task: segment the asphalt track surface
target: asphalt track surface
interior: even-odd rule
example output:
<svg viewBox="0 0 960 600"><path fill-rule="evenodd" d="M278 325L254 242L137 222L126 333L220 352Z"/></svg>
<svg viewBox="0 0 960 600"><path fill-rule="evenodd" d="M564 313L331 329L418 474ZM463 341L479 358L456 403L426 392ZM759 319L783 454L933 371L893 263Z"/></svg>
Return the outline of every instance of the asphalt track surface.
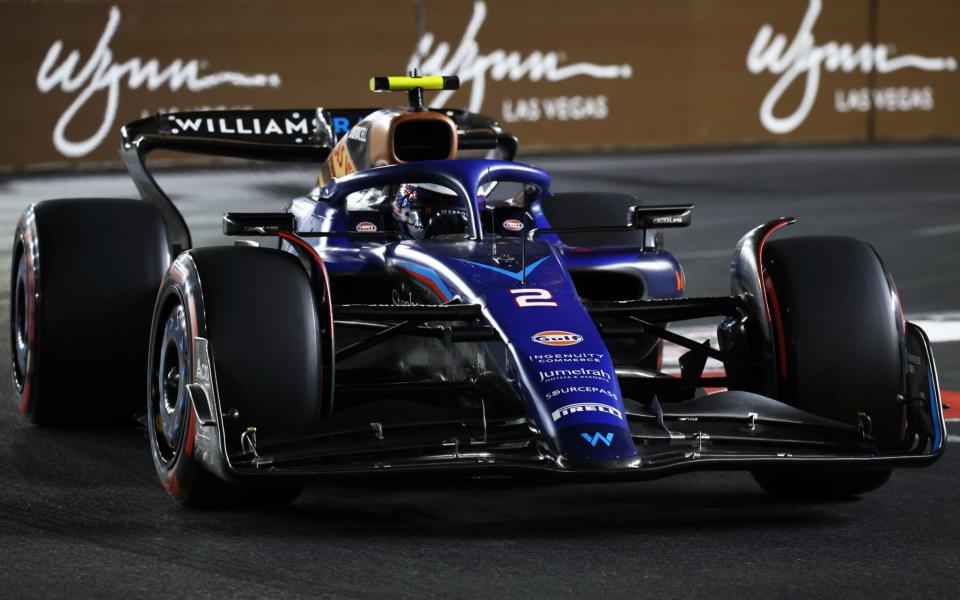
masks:
<svg viewBox="0 0 960 600"><path fill-rule="evenodd" d="M0 344L4 384L0 395L0 597L285 597L653 598L746 597L956 598L960 568L960 445L952 442L944 459L927 469L896 472L887 486L856 501L812 505L776 501L763 494L745 473L695 473L652 482L610 485L557 485L501 480L321 486L309 489L287 509L271 512L200 512L182 509L167 499L157 483L142 430L57 431L29 426L15 411L8 382L9 348ZM801 220L784 234L855 235L875 245L896 277L908 317L956 320L960 298L960 145L921 146L779 149L528 159L555 173L555 189L629 191L650 202L696 202L694 228L668 233L668 245L685 263L689 296L727 293L727 260L743 232L771 217L790 213ZM223 243L218 215L225 209L270 210L311 185L309 169L266 170L259 166L251 170L190 169L160 172L159 181L171 191L195 232L195 244ZM24 205L49 197L136 196L133 186L118 172L0 177L0 231L9 236ZM960 390L960 344L948 332L935 347L944 389ZM7 331L9 245L0 256L0 331ZM77 385L103 385L94 377Z"/></svg>

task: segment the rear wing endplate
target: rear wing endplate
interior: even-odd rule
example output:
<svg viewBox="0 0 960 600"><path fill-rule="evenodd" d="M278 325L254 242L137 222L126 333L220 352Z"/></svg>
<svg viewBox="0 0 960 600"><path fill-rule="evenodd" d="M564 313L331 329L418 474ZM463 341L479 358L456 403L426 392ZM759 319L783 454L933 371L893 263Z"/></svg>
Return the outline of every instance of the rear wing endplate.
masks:
<svg viewBox="0 0 960 600"><path fill-rule="evenodd" d="M146 156L154 150L161 149L209 155L276 161L307 161L319 163L326 159L339 137L347 134L352 126L376 109L351 109L331 110L319 108L276 110L219 110L160 114L129 123L121 129L121 157L143 199L156 205L162 211L167 226L169 242L174 255L192 247L191 236L183 217L146 168Z"/></svg>

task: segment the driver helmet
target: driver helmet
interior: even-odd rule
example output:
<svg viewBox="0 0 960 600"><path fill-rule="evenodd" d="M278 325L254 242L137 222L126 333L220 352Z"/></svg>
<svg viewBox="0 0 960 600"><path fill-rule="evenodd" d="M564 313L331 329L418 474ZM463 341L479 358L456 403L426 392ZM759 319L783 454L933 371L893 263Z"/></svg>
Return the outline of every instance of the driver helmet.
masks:
<svg viewBox="0 0 960 600"><path fill-rule="evenodd" d="M443 186L429 183L401 184L393 204L393 215L402 236L407 239L425 239L436 235L465 232L468 220L467 210L455 204L458 198L455 192Z"/></svg>

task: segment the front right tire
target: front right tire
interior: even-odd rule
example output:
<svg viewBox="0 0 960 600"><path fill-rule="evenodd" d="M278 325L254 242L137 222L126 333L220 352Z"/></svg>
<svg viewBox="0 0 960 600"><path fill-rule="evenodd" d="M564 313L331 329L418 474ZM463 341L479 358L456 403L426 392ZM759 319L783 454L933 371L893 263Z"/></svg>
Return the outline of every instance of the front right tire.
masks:
<svg viewBox="0 0 960 600"><path fill-rule="evenodd" d="M178 257L164 279L155 305L148 371L148 432L154 465L164 490L182 505L205 508L251 508L277 506L291 502L304 487L297 481L244 484L230 476L224 460L198 455L196 440L202 426L187 391L187 384L198 383L197 365L205 364L202 347L208 353L221 413L211 416L218 421L228 452L238 451L242 433L255 426L258 439L297 431L318 423L323 411L320 330L311 282L299 260L291 254L271 249L251 247L215 247L192 250Z"/></svg>

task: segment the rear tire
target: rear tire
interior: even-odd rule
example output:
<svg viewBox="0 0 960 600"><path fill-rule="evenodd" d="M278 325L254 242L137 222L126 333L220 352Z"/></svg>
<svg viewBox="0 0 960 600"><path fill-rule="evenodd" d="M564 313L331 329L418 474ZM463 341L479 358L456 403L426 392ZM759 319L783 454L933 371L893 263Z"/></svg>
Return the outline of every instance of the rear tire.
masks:
<svg viewBox="0 0 960 600"><path fill-rule="evenodd" d="M17 225L12 256L10 319L15 398L20 411L38 425L102 425L108 423L134 423L134 416L142 407L142 372L147 359L150 317L157 289L170 260L165 225L160 212L150 203L132 200L77 199L44 201L27 208Z"/></svg>
<svg viewBox="0 0 960 600"><path fill-rule="evenodd" d="M196 433L201 426L186 391L187 383L198 383L191 365L198 365L197 338L206 338L221 411L236 414L235 419L213 415L221 424L228 453L238 451L240 435L250 427L256 427L258 438L297 431L317 423L322 413L319 328L311 283L297 257L272 249L245 247L217 247L192 250L180 256L169 270L157 299L150 350L148 397L148 430L153 461L162 485L172 497L185 506L208 508L257 508L283 505L295 499L304 486L297 481L272 484L239 484L231 482L223 461L195 455Z"/></svg>
<svg viewBox="0 0 960 600"><path fill-rule="evenodd" d="M848 499L877 489L887 482L892 473L891 469L856 471L784 470L756 470L751 474L763 490L781 499L803 501L827 501Z"/></svg>

